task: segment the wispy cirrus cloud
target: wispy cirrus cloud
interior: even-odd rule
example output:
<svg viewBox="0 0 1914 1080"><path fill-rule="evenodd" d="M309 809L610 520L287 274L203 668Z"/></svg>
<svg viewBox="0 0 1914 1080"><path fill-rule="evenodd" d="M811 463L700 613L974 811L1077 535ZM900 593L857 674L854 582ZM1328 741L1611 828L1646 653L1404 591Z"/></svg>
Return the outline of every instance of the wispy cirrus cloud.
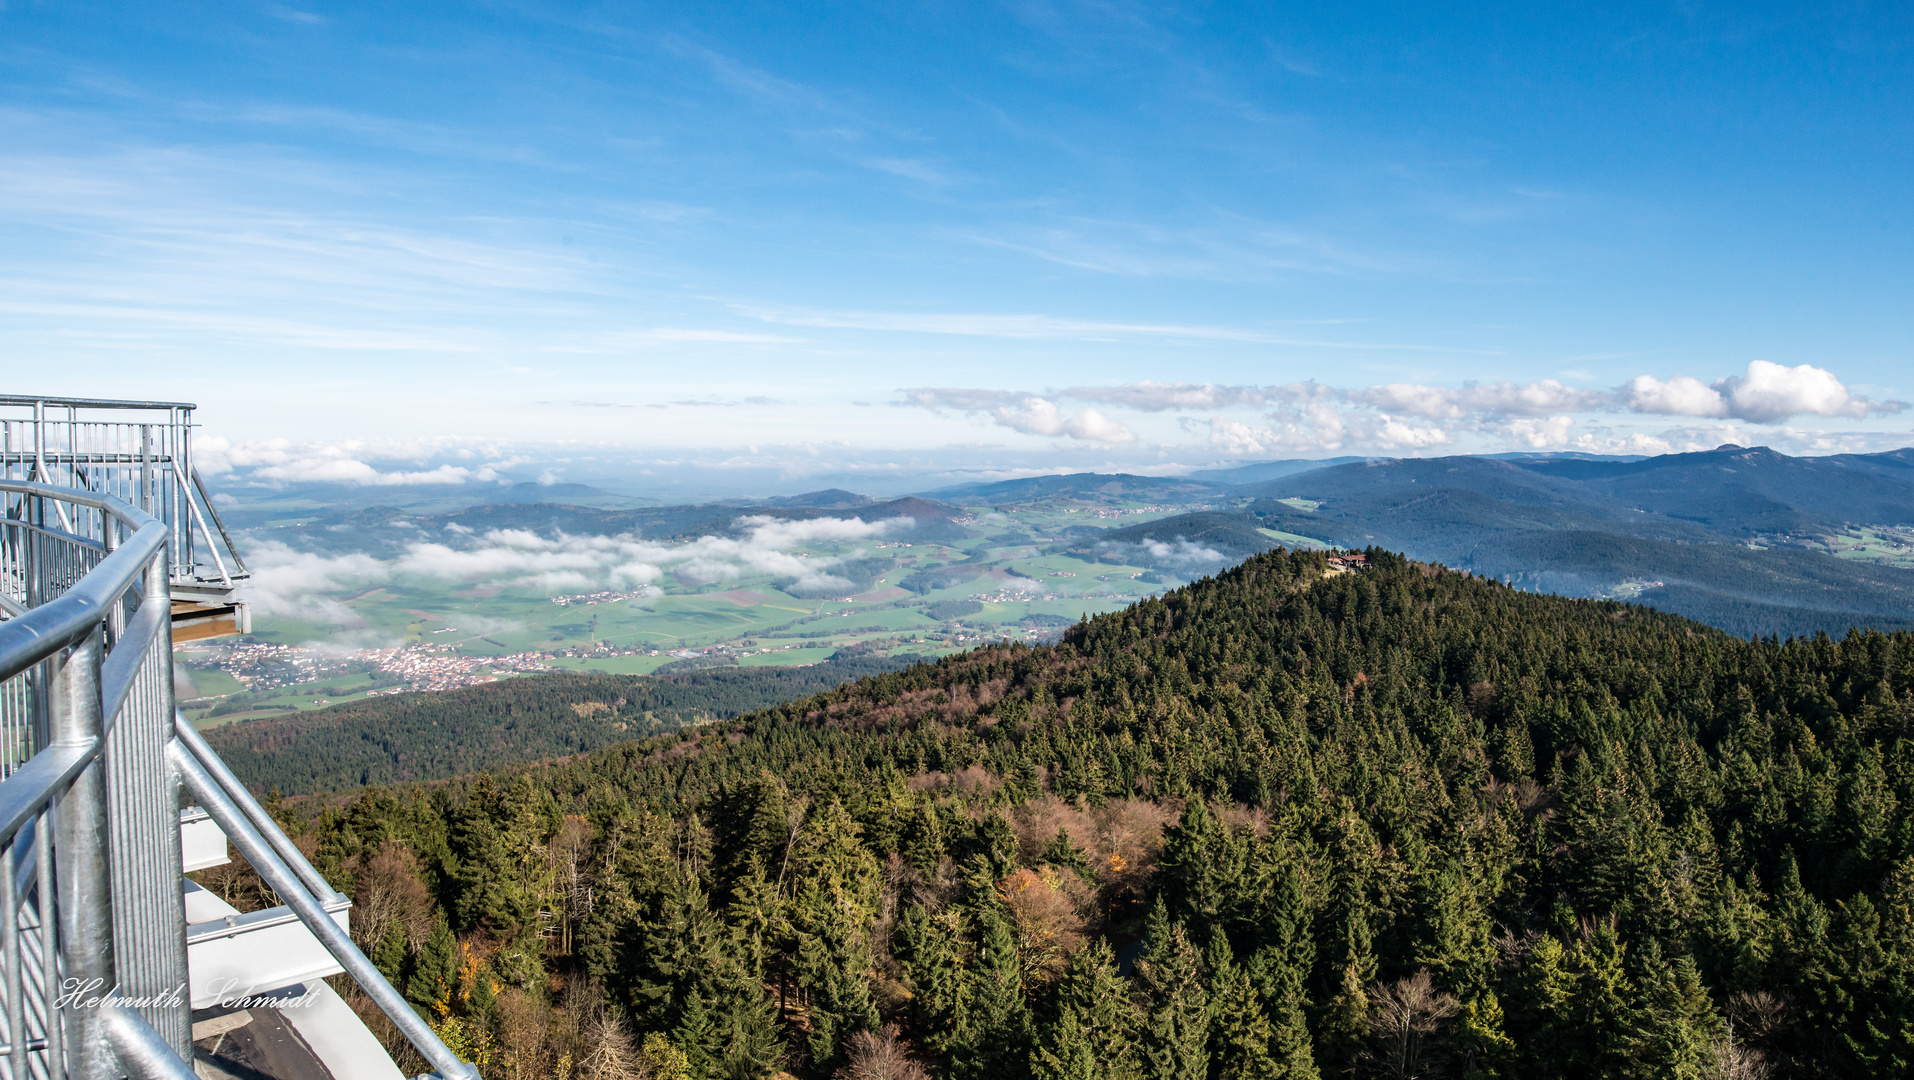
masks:
<svg viewBox="0 0 1914 1080"><path fill-rule="evenodd" d="M1465 354L1475 351L1415 343L1356 341L1298 337L1249 328L1187 324L1105 321L1032 314L867 312L784 309L734 304L734 310L765 322L791 326L1029 340L1108 342L1133 339L1210 341L1351 350L1400 351Z"/></svg>

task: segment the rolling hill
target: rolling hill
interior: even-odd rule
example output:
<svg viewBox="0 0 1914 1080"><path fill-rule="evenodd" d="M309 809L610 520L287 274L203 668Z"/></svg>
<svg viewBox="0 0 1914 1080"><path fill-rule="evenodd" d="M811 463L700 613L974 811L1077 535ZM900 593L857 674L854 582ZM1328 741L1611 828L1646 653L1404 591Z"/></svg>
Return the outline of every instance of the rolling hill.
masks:
<svg viewBox="0 0 1914 1080"><path fill-rule="evenodd" d="M443 784L388 787L292 807L317 866L355 884L354 931L403 989L518 1062L638 1062L621 1075L934 1077L938 1080L1381 1076L1854 1078L1905 1075L1914 1062L1907 979L1914 950L1914 636L1853 633L1840 640L1746 641L1640 606L1534 595L1373 549L1363 571L1333 575L1324 554L1276 552L1070 629L1055 647L993 646L847 684L717 723Z"/></svg>
<svg viewBox="0 0 1914 1080"><path fill-rule="evenodd" d="M906 666L915 658L845 656L807 667L721 668L674 675L545 674L448 691L383 696L290 717L251 720L210 728L202 733L243 782L259 791L276 790L288 795L356 789L371 784L433 780L598 749L616 743L728 717L831 688L843 682Z"/></svg>

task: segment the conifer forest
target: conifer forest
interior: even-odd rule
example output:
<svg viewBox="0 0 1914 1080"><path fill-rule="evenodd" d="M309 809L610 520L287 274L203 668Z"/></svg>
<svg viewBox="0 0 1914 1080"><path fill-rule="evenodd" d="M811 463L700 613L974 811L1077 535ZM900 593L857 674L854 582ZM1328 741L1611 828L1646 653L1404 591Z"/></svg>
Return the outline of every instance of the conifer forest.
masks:
<svg viewBox="0 0 1914 1080"><path fill-rule="evenodd" d="M1276 551L1134 607L1077 624L1055 646L992 645L683 731L463 778L270 803L329 878L354 897L353 929L366 953L488 1078L950 1078L954 1080L1326 1080L1331 1077L1622 1078L1890 1077L1914 1070L1914 636L1853 632L1842 639L1742 639L1639 606L1541 596L1372 549L1366 569L1340 572L1323 553ZM238 864L197 875L243 908L271 901Z"/></svg>

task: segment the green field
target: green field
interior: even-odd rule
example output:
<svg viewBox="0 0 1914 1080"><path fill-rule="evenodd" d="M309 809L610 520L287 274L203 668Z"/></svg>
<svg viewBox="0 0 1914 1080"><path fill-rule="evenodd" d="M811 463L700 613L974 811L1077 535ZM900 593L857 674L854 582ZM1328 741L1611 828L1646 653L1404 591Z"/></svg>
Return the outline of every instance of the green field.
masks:
<svg viewBox="0 0 1914 1080"><path fill-rule="evenodd" d="M967 539L817 544L790 549L792 555L816 559L862 559L875 568L850 597L800 598L777 587L776 578L747 576L705 584L667 577L663 595L596 603L554 604L552 589L400 577L377 587L342 590L321 597L344 626L307 618L255 616L254 641L298 645L328 642L352 649L428 643L453 646L456 656L481 657L537 652L550 667L581 672L648 674L680 659L670 654L718 649L719 655L689 662L757 666L815 664L850 644L874 651L940 654L995 639L1033 640L1052 635L1084 615L1114 610L1164 588L1164 579L1139 566L1099 562L1081 551L1095 530L1140 524L1175 512L1156 508L1041 505L1022 508L972 508ZM315 685L344 691L322 699L331 702L363 697L364 678L320 680L260 695L243 717L316 707ZM195 670L195 693L208 698L242 689L224 673ZM976 576L924 592L925 581L911 576L953 566ZM980 609L938 618L932 611L967 607L968 600ZM191 712L211 724L233 717L207 717L210 701ZM1271 535L1306 546L1306 538Z"/></svg>
<svg viewBox="0 0 1914 1080"><path fill-rule="evenodd" d="M1881 563L1914 570L1914 528L1883 526L1853 528L1845 533L1823 537L1822 549L1839 557Z"/></svg>

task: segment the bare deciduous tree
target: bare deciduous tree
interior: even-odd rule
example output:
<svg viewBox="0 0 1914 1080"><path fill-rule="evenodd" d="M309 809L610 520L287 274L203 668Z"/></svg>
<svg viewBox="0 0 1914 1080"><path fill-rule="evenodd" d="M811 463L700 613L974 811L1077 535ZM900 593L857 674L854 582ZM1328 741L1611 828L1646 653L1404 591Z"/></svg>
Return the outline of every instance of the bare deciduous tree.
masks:
<svg viewBox="0 0 1914 1080"><path fill-rule="evenodd" d="M1731 1030L1728 1038L1717 1045L1714 1051L1714 1067L1710 1080L1767 1080L1772 1071L1759 1052L1748 1047L1735 1039Z"/></svg>
<svg viewBox="0 0 1914 1080"><path fill-rule="evenodd" d="M1018 948L1026 978L1046 982L1060 974L1070 955L1081 945L1085 911L1094 903L1094 891L1074 875L1061 875L1046 866L1041 873L1021 868L998 884L997 892L1010 916L1018 934Z"/></svg>
<svg viewBox="0 0 1914 1080"><path fill-rule="evenodd" d="M352 921L353 934L368 951L384 938L390 925L399 922L410 946L415 949L421 946L433 928L436 905L420 876L420 862L407 846L395 840L388 840L375 851L365 856L357 874Z"/></svg>
<svg viewBox="0 0 1914 1080"><path fill-rule="evenodd" d="M867 1031L857 1033L848 1040L848 1063L836 1073L837 1080L928 1080L928 1074L922 1065L909 1057L899 1040L897 1026L889 1025L879 1035Z"/></svg>
<svg viewBox="0 0 1914 1080"><path fill-rule="evenodd" d="M1375 983L1371 989L1369 1023L1371 1047L1362 1055L1372 1074L1395 1080L1416 1080L1440 1075L1445 1062L1439 1044L1443 1023L1458 1013L1461 1006L1453 995L1437 990L1427 969L1392 984Z"/></svg>
<svg viewBox="0 0 1914 1080"><path fill-rule="evenodd" d="M642 1056L624 1023L616 1013L598 1004L580 1026L590 1050L578 1062L579 1076L584 1080L646 1080L648 1071Z"/></svg>

